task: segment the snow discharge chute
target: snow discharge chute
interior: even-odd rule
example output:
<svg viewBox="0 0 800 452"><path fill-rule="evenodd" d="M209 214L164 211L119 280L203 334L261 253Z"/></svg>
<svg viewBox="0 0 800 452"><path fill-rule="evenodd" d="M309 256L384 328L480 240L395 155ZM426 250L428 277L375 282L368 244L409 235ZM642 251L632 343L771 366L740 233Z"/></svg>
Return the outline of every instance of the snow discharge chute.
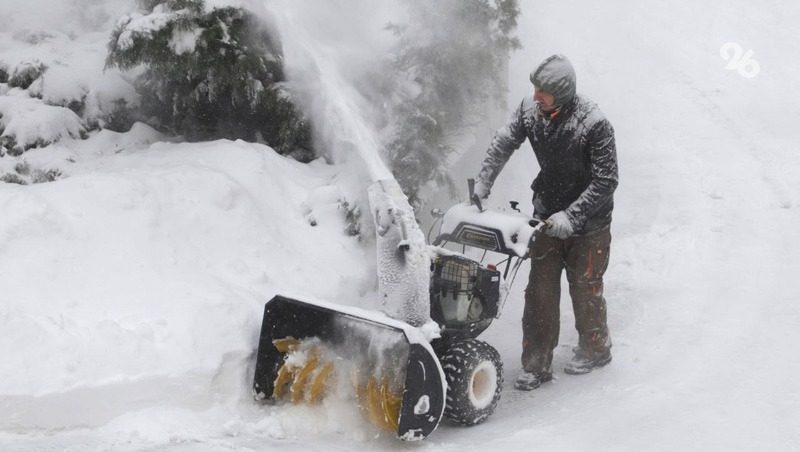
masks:
<svg viewBox="0 0 800 452"><path fill-rule="evenodd" d="M417 223L410 205L396 180L388 179L375 182L368 188L369 202L375 222L377 253L378 290L382 309L394 318L400 319L415 326L421 326L430 321L430 296L429 291L431 262L424 236Z"/></svg>

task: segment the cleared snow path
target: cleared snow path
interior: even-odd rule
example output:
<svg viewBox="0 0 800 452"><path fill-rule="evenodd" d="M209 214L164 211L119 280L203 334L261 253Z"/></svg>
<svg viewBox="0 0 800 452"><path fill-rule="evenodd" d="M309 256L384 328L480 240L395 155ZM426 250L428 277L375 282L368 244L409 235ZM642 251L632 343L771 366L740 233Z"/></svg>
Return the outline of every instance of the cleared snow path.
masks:
<svg viewBox="0 0 800 452"><path fill-rule="evenodd" d="M532 447L541 450L796 450L800 445L800 392L794 382L800 368L800 360L793 351L800 342L800 299L793 287L800 265L794 254L800 247L800 156L796 123L800 111L784 90L799 73L796 41L788 39L800 15L796 5L711 2L681 6L666 2L633 3L614 1L600 4L532 4L519 27L530 49L515 57L511 77L552 52L566 53L578 67L578 90L597 100L616 127L621 170L607 290L614 351L612 366L588 376L573 377L560 373L556 382L531 395L506 390L497 414L490 421L497 434L442 429L438 439L475 445L475 449ZM763 71L751 80L725 69L719 50L724 43L737 40L744 48L753 48ZM504 347L502 352L512 379L518 369L519 335L498 323L485 338ZM570 357L570 348L577 340L568 299L562 300L562 343L555 358L557 369ZM517 327L522 308L519 303L507 310L502 321Z"/></svg>

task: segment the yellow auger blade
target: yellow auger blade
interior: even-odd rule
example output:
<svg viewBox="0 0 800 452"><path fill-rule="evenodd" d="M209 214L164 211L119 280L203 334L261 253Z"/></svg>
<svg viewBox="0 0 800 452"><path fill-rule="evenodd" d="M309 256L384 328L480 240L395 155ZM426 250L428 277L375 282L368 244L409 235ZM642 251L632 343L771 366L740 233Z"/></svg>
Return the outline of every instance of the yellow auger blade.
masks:
<svg viewBox="0 0 800 452"><path fill-rule="evenodd" d="M287 398L294 404L305 402L311 404L318 404L325 395L335 368L334 362L321 359L322 350L317 345L288 336L284 338L274 340L273 344L277 350L285 355L284 362L279 369L274 382L273 399L280 400ZM396 433L399 428L399 421L402 402L402 391L396 391L391 383L391 378L384 372L378 372L384 376L377 378L374 374L366 378L366 384L361 384L364 375L356 371L352 374L353 383L361 409L370 422L385 431ZM294 354L306 353L307 359Z"/></svg>
<svg viewBox="0 0 800 452"><path fill-rule="evenodd" d="M332 361L325 364L325 365L315 377L312 383L308 399L310 404L316 404L320 402L324 393L328 386L328 380L334 369L334 365Z"/></svg>
<svg viewBox="0 0 800 452"><path fill-rule="evenodd" d="M402 404L402 395L393 392L389 386L388 379L384 378L381 387L381 403L383 410L384 418L392 432L396 432L399 426L400 409Z"/></svg>
<svg viewBox="0 0 800 452"><path fill-rule="evenodd" d="M389 384L388 379L384 377L380 383L376 377L369 377L367 385L358 388L359 395L359 399L369 421L383 430L396 433L399 426L400 409L402 404L402 395L394 392Z"/></svg>
<svg viewBox="0 0 800 452"><path fill-rule="evenodd" d="M292 336L287 337L273 340L273 344L277 350L281 353L286 353L290 351L296 350L300 345L300 341Z"/></svg>
<svg viewBox="0 0 800 452"><path fill-rule="evenodd" d="M366 389L367 401L367 412L370 422L382 429L386 431L393 431L390 426L385 417L381 401L381 391L377 382L377 379L373 377L369 377Z"/></svg>
<svg viewBox="0 0 800 452"><path fill-rule="evenodd" d="M290 383L294 378L294 370L288 365L285 362L280 368L274 383L273 399L278 400L282 399L286 393L286 390Z"/></svg>
<svg viewBox="0 0 800 452"><path fill-rule="evenodd" d="M286 405L293 399L300 404L327 404L334 396L358 404L359 413L374 431L391 430L384 434L408 441L424 439L436 429L442 417L446 400L446 383L442 366L433 349L421 339L414 328L401 322L380 317L349 306L338 306L332 303L301 300L277 295L265 303L252 385L256 400ZM314 366L307 362L315 352L319 356Z"/></svg>
<svg viewBox="0 0 800 452"><path fill-rule="evenodd" d="M302 401L306 384L310 375L316 368L320 358L314 353L307 361L300 371L298 372L290 389L292 403L297 403Z"/></svg>

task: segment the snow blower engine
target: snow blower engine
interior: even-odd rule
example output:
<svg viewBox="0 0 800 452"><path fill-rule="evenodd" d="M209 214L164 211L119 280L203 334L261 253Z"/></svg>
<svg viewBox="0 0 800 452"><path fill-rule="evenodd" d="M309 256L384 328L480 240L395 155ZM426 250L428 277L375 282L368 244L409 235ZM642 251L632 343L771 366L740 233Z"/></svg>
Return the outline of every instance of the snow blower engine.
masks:
<svg viewBox="0 0 800 452"><path fill-rule="evenodd" d="M475 425L485 420L493 413L500 398L503 380L502 361L496 349L486 342L476 339L499 314L508 289L507 277L516 275L539 226L523 214L485 211L476 199L470 204L457 204L444 213L434 208L434 227L440 224L440 233L428 248L431 259L430 294L430 316L440 327L439 337L429 342L419 329L380 313L323 302L276 296L265 305L253 387L257 400L317 404L330 393L352 393L364 416L381 429L392 432L404 440L424 439L437 427L442 417L460 425ZM501 257L499 263L482 264L489 252Z"/></svg>

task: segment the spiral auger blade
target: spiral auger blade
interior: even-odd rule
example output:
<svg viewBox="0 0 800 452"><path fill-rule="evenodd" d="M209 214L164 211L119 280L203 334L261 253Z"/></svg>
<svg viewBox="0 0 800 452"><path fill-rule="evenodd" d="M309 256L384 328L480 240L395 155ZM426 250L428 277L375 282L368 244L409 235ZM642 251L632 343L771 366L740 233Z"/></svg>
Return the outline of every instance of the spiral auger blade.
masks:
<svg viewBox="0 0 800 452"><path fill-rule="evenodd" d="M278 370L271 399L282 401L289 401L293 404L317 404L325 397L335 378L333 374L335 367L331 352L316 338L303 340L289 337L272 341L277 350L285 354L283 363ZM395 433L399 426L403 390L402 385L392 369L378 369L370 365L359 366L354 364L352 371L353 386L358 404L365 418L382 430Z"/></svg>
<svg viewBox="0 0 800 452"><path fill-rule="evenodd" d="M266 304L262 325L253 388L256 399L276 402L318 404L335 389L347 388L346 379L352 378L351 396L371 423L403 440L420 440L428 436L438 425L443 414L446 390L443 371L430 345L420 338L419 331L404 323L361 310L322 302L301 301L277 295Z"/></svg>
<svg viewBox="0 0 800 452"><path fill-rule="evenodd" d="M399 429L403 395L402 387L398 387L397 383L393 383L391 379L385 376L370 375L368 376L354 376L354 386L359 406L365 418L384 431L395 432Z"/></svg>
<svg viewBox="0 0 800 452"><path fill-rule="evenodd" d="M327 388L331 385L331 381L335 367L333 361L322 359L323 352L320 345L313 343L317 341L300 341L292 337L273 340L276 349L286 355L282 364L279 368L274 383L272 400L290 400L294 405L303 402L311 404L317 404L324 398ZM299 359L293 355L302 353L305 359Z"/></svg>

